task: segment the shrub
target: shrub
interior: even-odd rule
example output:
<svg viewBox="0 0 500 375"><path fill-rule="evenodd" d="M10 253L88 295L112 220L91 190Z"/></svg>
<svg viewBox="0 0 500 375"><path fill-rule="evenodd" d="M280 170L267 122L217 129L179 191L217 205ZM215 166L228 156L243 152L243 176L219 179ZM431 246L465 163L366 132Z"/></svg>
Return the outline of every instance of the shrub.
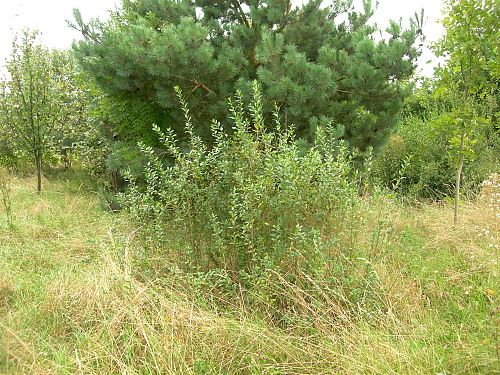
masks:
<svg viewBox="0 0 500 375"><path fill-rule="evenodd" d="M456 151L450 144L452 131L445 126L448 114L435 114L426 118L408 115L401 124L397 133L392 136L384 151L374 162L374 170L377 178L381 184L406 196L421 200L426 199L438 200L454 194L455 179L457 156ZM483 129L479 128L476 136L477 142L471 144L471 153L475 156L466 158L463 174L462 191L466 194L475 194L478 190L480 184L498 161L498 149L491 141L492 137L483 135L487 129L486 125Z"/></svg>
<svg viewBox="0 0 500 375"><path fill-rule="evenodd" d="M329 136L330 130L328 126L320 130L314 145L305 152L298 145L291 128L282 128L277 111L275 115L276 131L268 132L263 125L262 101L258 87L254 84L254 99L248 107L248 118L240 95L228 103L235 129L232 135L227 135L217 121L212 123L213 146L208 146L195 134L187 106L179 92L186 119L186 130L190 143L180 148L172 132L163 133L155 127L166 149L163 154L141 144L142 151L149 159L142 178L129 175L130 189L123 196L124 204L142 226L142 233L166 256L166 252L184 269L191 272L223 269L241 281L247 276L263 275L268 270L293 277L300 272L328 272L334 269L342 269L341 263L353 255L349 244L349 232L356 225L354 212L357 201L356 185L352 179L351 158L342 143Z"/></svg>

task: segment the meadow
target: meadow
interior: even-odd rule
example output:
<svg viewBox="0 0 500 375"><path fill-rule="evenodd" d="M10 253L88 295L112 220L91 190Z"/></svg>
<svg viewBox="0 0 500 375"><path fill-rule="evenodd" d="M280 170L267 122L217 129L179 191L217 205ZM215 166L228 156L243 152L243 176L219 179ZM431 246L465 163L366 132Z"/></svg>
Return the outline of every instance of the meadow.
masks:
<svg viewBox="0 0 500 375"><path fill-rule="evenodd" d="M493 175L482 185L482 192L476 199L462 202L460 223L453 226L452 203L408 203L393 195L381 193L362 196L357 207L357 226L350 229L349 240L365 255L343 259L360 280L372 280L358 291L335 287L335 283L310 278L307 272L297 273L293 280L271 270L251 287L231 282L222 271L187 273L178 268L139 235L141 229L125 212L109 213L101 196L83 173L72 171L50 175L44 182L45 192L34 193L34 179L2 173L0 216L0 374L427 374L492 374L500 372L500 208L500 189L498 175Z"/></svg>

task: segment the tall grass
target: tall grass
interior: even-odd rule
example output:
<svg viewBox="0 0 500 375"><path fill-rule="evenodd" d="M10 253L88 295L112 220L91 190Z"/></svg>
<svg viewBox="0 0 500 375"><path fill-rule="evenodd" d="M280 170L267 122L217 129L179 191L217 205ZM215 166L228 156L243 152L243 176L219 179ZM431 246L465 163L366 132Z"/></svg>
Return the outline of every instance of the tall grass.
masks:
<svg viewBox="0 0 500 375"><path fill-rule="evenodd" d="M7 227L11 228L13 224L12 219L13 221L12 214L13 216L12 209L12 205L11 190L9 174L4 168L0 168L0 196L1 204L3 205L3 209L5 213L5 216Z"/></svg>
<svg viewBox="0 0 500 375"><path fill-rule="evenodd" d="M161 273L159 258L146 263L142 253L150 251L122 215L111 216L101 211L97 196L63 178L47 182L44 195L32 194L32 182L11 178L14 230L0 229L0 373L12 374L390 374L491 374L498 371L498 287L499 273L497 248L499 225L490 206L493 194L498 194L498 184L486 186L483 200L465 205L463 222L455 229L443 220L451 209L447 204L423 206L411 209L383 196L362 201L359 207L363 214L352 240L366 255L365 259L351 259L364 273L371 272L380 284L376 292L384 307L376 314L367 315L361 307L345 309L346 305L356 307L347 290L319 278L312 279L306 268L296 275L310 281L306 284L285 277L277 271L269 272L268 283L259 278L259 288L242 285L233 293L214 282L210 288L199 285L209 281L228 282L224 274L214 271L203 277L188 276L173 266ZM272 298L282 298L286 305L275 304ZM152 274L150 268L154 263L158 269Z"/></svg>

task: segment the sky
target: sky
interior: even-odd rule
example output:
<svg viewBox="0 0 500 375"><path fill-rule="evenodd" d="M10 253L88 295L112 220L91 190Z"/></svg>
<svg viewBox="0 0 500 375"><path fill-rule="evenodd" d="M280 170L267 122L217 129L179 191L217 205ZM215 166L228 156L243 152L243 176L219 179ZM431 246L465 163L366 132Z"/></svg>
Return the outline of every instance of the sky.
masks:
<svg viewBox="0 0 500 375"><path fill-rule="evenodd" d="M84 20L91 18L107 19L108 11L120 6L122 0L3 0L0 5L0 70L4 65L10 54L12 41L15 34L25 28L41 30L42 35L41 40L43 44L51 48L70 48L72 41L80 39L79 33L70 29L66 24L66 20L73 20L72 12L73 8L78 8L81 12ZM378 0L379 6L372 20L384 29L388 24L390 19L398 20L401 18L406 21L417 11L424 7L426 20L424 31L426 38L425 47L439 38L442 32L442 28L436 21L441 18L442 0ZM424 64L429 60L435 60L434 56L426 47L419 63L419 70L425 75L432 75L432 69L435 64ZM359 6L362 4L362 0L354 0L354 4ZM296 0L298 4L302 0Z"/></svg>

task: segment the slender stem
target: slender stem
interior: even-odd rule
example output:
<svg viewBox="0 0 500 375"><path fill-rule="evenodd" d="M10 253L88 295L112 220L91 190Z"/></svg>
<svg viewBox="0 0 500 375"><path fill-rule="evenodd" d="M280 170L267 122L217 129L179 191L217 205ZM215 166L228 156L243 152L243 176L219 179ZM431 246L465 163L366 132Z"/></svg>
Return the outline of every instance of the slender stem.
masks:
<svg viewBox="0 0 500 375"><path fill-rule="evenodd" d="M457 225L458 221L458 209L460 193L460 185L461 177L464 161L464 155L465 135L465 131L463 131L461 135L460 149L459 151L460 157L459 162L456 173L455 197L454 206L454 225Z"/></svg>

